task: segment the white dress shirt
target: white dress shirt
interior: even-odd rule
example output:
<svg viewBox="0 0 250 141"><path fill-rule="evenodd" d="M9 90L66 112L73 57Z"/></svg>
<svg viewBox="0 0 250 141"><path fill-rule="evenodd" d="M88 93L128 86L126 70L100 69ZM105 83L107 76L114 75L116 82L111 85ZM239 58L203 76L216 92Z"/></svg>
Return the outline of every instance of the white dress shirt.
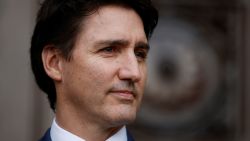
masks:
<svg viewBox="0 0 250 141"><path fill-rule="evenodd" d="M56 122L56 121L54 118L51 128L50 133L52 141L87 141L73 134L68 131L67 131L59 126ZM125 126L123 127L115 134L106 140L107 141L127 141L127 137L126 128Z"/></svg>

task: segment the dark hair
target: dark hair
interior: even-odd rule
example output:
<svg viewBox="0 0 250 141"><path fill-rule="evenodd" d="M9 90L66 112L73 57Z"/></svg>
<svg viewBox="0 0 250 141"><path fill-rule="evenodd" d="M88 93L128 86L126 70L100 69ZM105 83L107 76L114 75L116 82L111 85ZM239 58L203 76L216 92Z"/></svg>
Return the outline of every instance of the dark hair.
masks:
<svg viewBox="0 0 250 141"><path fill-rule="evenodd" d="M56 92L55 85L53 81L46 73L43 67L42 57L41 56L43 48L47 45L51 44L58 48L66 59L70 59L71 53L73 48L80 29L81 24L84 20L84 18L92 14L102 6L106 5L113 4L119 5L131 8L136 11L143 21L145 34L149 39L158 21L158 14L157 10L153 7L150 0L45 0L42 5L37 15L36 24L32 38L30 52L31 66L37 83L41 90L43 90L48 96L51 108L55 111L56 96Z"/></svg>

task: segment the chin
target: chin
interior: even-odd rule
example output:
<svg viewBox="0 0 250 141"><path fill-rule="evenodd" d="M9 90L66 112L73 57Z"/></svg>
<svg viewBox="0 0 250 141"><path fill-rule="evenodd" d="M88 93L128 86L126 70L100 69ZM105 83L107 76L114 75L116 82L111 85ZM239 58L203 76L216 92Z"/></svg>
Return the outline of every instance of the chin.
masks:
<svg viewBox="0 0 250 141"><path fill-rule="evenodd" d="M136 119L136 115L137 111L138 108L136 104L125 104L124 103L120 104L110 105L104 108L106 109L102 111L105 111L103 116L108 124L114 127L126 125L131 123Z"/></svg>
<svg viewBox="0 0 250 141"><path fill-rule="evenodd" d="M126 112L121 112L121 111L118 113L119 112L115 113L115 114L111 119L112 121L114 126L120 126L129 124L133 122L134 122L134 121L136 118L136 112L128 112L130 113Z"/></svg>

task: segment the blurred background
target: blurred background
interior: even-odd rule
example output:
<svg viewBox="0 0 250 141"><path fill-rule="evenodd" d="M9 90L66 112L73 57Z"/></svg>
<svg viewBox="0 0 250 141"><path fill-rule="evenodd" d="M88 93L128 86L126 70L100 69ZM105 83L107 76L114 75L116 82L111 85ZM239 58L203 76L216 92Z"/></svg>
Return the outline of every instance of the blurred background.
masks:
<svg viewBox="0 0 250 141"><path fill-rule="evenodd" d="M129 126L132 133L138 141L250 141L250 135L250 39L250 1L246 0L153 0L155 6L159 9L160 15L159 24L151 40L151 49L148 62L149 76L148 83L143 103L137 119L135 123ZM0 88L0 138L4 141L34 141L39 139L50 125L53 117L53 113L50 109L46 97L38 88L35 83L30 67L29 55L30 41L34 26L36 13L40 5L40 0L0 0Z"/></svg>

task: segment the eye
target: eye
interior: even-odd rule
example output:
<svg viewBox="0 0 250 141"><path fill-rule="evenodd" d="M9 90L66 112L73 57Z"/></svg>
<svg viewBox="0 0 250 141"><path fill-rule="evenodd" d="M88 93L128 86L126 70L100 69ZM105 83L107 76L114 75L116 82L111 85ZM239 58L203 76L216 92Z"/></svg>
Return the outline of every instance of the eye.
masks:
<svg viewBox="0 0 250 141"><path fill-rule="evenodd" d="M144 49L138 49L140 50L136 50L135 53L136 57L141 61L145 60L147 57L148 51L147 51Z"/></svg>
<svg viewBox="0 0 250 141"><path fill-rule="evenodd" d="M105 57L109 57L116 56L120 51L118 47L116 46L107 46L109 47L104 47L99 50L98 53L103 56Z"/></svg>
<svg viewBox="0 0 250 141"><path fill-rule="evenodd" d="M115 51L115 47L104 47L106 48L102 48L100 51L102 52L111 53Z"/></svg>

